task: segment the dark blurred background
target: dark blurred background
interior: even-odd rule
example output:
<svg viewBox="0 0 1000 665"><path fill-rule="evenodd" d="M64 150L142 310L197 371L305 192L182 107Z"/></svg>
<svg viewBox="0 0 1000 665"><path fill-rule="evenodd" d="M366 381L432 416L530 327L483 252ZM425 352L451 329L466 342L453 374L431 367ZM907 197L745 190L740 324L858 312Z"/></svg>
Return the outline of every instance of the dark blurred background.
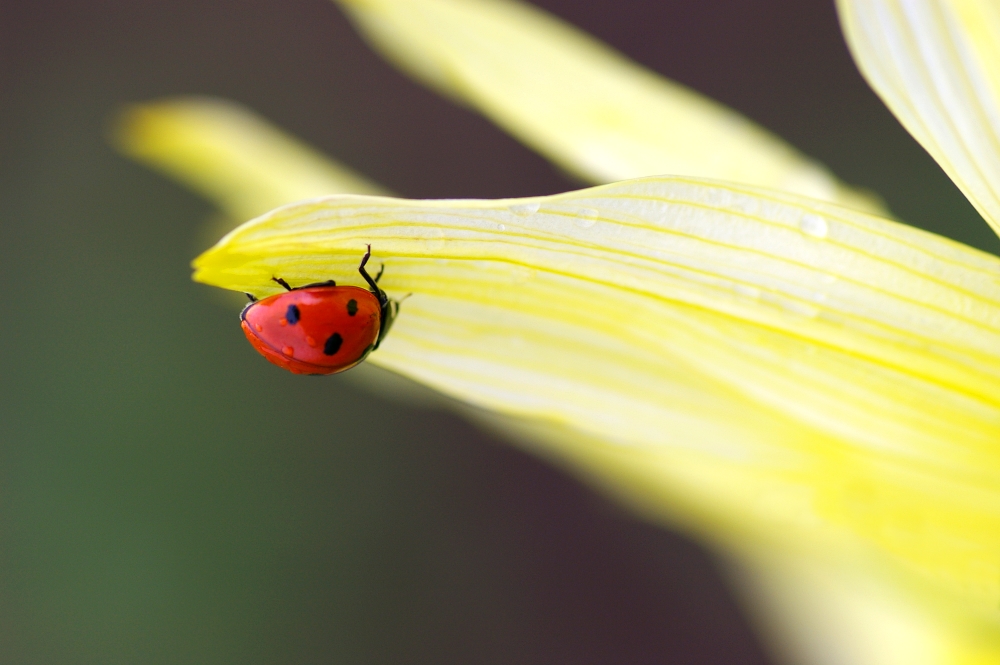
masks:
<svg viewBox="0 0 1000 665"><path fill-rule="evenodd" d="M766 663L764 651L706 553L682 537L638 522L584 486L446 413L381 400L345 377L294 378L260 359L245 343L233 309L188 276L211 206L181 187L118 156L105 141L110 120L124 103L178 94L211 94L240 101L395 191L413 197L499 197L552 193L577 186L486 122L406 80L367 49L333 5L323 0L1 1L0 12L0 265L3 293L0 381L0 664L554 663ZM846 180L879 191L900 218L995 252L998 241L929 158L901 129L856 73L827 0L648 0L545 0L539 3L657 70L736 108L825 163Z"/></svg>

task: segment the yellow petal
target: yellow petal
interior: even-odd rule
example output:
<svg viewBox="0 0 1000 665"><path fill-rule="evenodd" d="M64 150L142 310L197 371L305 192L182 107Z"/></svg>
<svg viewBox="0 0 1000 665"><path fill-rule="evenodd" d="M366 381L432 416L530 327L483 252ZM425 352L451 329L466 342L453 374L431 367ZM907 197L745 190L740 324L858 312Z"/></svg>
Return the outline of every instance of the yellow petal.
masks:
<svg viewBox="0 0 1000 665"><path fill-rule="evenodd" d="M842 24L856 62L871 85L908 131L924 146L996 231L1000 234L1000 6L994 0L837 0Z"/></svg>
<svg viewBox="0 0 1000 665"><path fill-rule="evenodd" d="M593 38L528 5L508 0L338 0L369 40L397 66L441 92L478 109L497 124L568 171L590 182L606 182L655 174L682 174L744 182L840 202L860 209L877 210L879 205L872 196L843 187L827 170L735 112L630 61Z"/></svg>
<svg viewBox="0 0 1000 665"><path fill-rule="evenodd" d="M892 574L871 574L858 570L816 565L815 561L793 557L779 549L745 555L741 561L732 567L737 588L741 590L747 612L780 662L826 665L982 665L1000 662L1000 633L987 623L972 621L892 583Z"/></svg>
<svg viewBox="0 0 1000 665"><path fill-rule="evenodd" d="M261 296L274 292L272 274L298 284L328 279L361 284L355 268L367 242L386 270L382 285L396 297L412 293L386 342L370 359L465 402L502 414L534 438L542 453L576 468L650 514L667 517L718 542L757 542L808 550L821 557L856 557L881 563L981 613L995 615L1000 598L1000 353L1000 259L936 236L822 202L738 185L662 177L624 182L556 196L502 201L407 201L374 197L332 197L282 208L238 228L196 260L196 280Z"/></svg>
<svg viewBox="0 0 1000 665"><path fill-rule="evenodd" d="M129 156L158 168L202 193L235 220L243 221L290 202L323 195L343 193L382 194L384 190L288 135L245 108L225 100L206 98L182 98L134 106L123 114L116 128L116 144Z"/></svg>
<svg viewBox="0 0 1000 665"><path fill-rule="evenodd" d="M384 194L388 191L346 167L310 148L244 107L226 100L210 98L177 98L133 106L122 114L114 130L115 143L123 152L184 182L210 199L225 213L224 217L209 225L205 235L211 242L243 221L290 202L335 193ZM429 406L438 402L433 392L368 363L350 374L356 383L386 398L416 406Z"/></svg>

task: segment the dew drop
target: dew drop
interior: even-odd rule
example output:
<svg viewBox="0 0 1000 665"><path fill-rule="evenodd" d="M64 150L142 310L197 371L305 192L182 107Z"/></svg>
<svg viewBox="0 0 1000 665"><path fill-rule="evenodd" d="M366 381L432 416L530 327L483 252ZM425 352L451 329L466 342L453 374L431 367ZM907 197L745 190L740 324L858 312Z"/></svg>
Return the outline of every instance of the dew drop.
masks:
<svg viewBox="0 0 1000 665"><path fill-rule="evenodd" d="M259 323L255 323L254 326L255 330L259 333L261 333L263 329L262 325Z"/></svg>
<svg viewBox="0 0 1000 665"><path fill-rule="evenodd" d="M516 204L509 207L510 212L520 216L528 216L537 212L540 208L540 204L536 202L530 202L528 203Z"/></svg>
<svg viewBox="0 0 1000 665"><path fill-rule="evenodd" d="M294 356L294 351L293 347L289 346L284 346L281 352L290 357Z"/></svg>
<svg viewBox="0 0 1000 665"><path fill-rule="evenodd" d="M315 339L314 338L310 336L306 336L306 343L311 347L316 347L317 343Z"/></svg>
<svg viewBox="0 0 1000 665"><path fill-rule="evenodd" d="M584 228L590 228L595 224L599 215L599 211L592 208L583 208L578 211L577 224Z"/></svg>
<svg viewBox="0 0 1000 665"><path fill-rule="evenodd" d="M590 208L584 208L579 211L577 217L575 217L575 224L580 228L587 229L593 227L597 220L599 213L597 210Z"/></svg>
<svg viewBox="0 0 1000 665"><path fill-rule="evenodd" d="M497 229L500 231L505 231L506 228L504 224L501 223L497 225Z"/></svg>
<svg viewBox="0 0 1000 665"><path fill-rule="evenodd" d="M820 216L812 214L806 214L799 220L799 227L802 232L808 236L821 239L827 237L828 231L828 225L826 220Z"/></svg>
<svg viewBox="0 0 1000 665"><path fill-rule="evenodd" d="M278 323L282 326L287 326L288 322L286 318L283 317L278 320Z"/></svg>

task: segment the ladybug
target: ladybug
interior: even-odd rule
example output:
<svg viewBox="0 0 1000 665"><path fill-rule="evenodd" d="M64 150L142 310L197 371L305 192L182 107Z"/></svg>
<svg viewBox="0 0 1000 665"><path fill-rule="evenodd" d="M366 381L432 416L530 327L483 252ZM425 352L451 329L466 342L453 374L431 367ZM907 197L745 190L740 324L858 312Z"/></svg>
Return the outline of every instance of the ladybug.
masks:
<svg viewBox="0 0 1000 665"><path fill-rule="evenodd" d="M252 346L269 361L295 374L321 375L337 373L351 368L363 361L371 351L377 348L388 331L398 311L398 303L390 299L377 285L383 270L373 279L364 268L372 253L369 244L358 270L369 286L369 290L353 286L337 286L334 280L293 288L280 278L271 277L288 291L259 300L247 293L251 301L243 310L240 316L242 329Z"/></svg>

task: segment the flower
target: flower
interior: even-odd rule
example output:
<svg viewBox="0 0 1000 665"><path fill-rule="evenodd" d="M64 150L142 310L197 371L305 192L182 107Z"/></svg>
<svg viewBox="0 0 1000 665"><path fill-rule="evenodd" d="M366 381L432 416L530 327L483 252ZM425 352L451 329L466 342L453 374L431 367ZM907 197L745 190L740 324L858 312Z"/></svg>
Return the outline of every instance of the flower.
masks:
<svg viewBox="0 0 1000 665"><path fill-rule="evenodd" d="M368 360L419 381L472 407L468 413L591 480L644 514L682 527L735 559L787 656L814 662L1000 662L1000 258L885 219L877 201L836 181L828 172L764 131L704 98L670 84L530 6L502 0L342 0L343 7L373 44L414 77L481 112L565 169L602 186L553 196L495 201L412 201L354 194L378 190L230 105L190 99L133 109L122 129L124 149L187 179L239 217L299 199L234 229L195 261L196 280L260 296L275 292L272 274L298 284L335 277L352 284L352 269L367 242L389 267L381 284L389 293L414 293L381 349ZM863 72L905 125L937 159L995 229L1000 229L1000 13L985 0L843 0L837 3L848 40Z"/></svg>

